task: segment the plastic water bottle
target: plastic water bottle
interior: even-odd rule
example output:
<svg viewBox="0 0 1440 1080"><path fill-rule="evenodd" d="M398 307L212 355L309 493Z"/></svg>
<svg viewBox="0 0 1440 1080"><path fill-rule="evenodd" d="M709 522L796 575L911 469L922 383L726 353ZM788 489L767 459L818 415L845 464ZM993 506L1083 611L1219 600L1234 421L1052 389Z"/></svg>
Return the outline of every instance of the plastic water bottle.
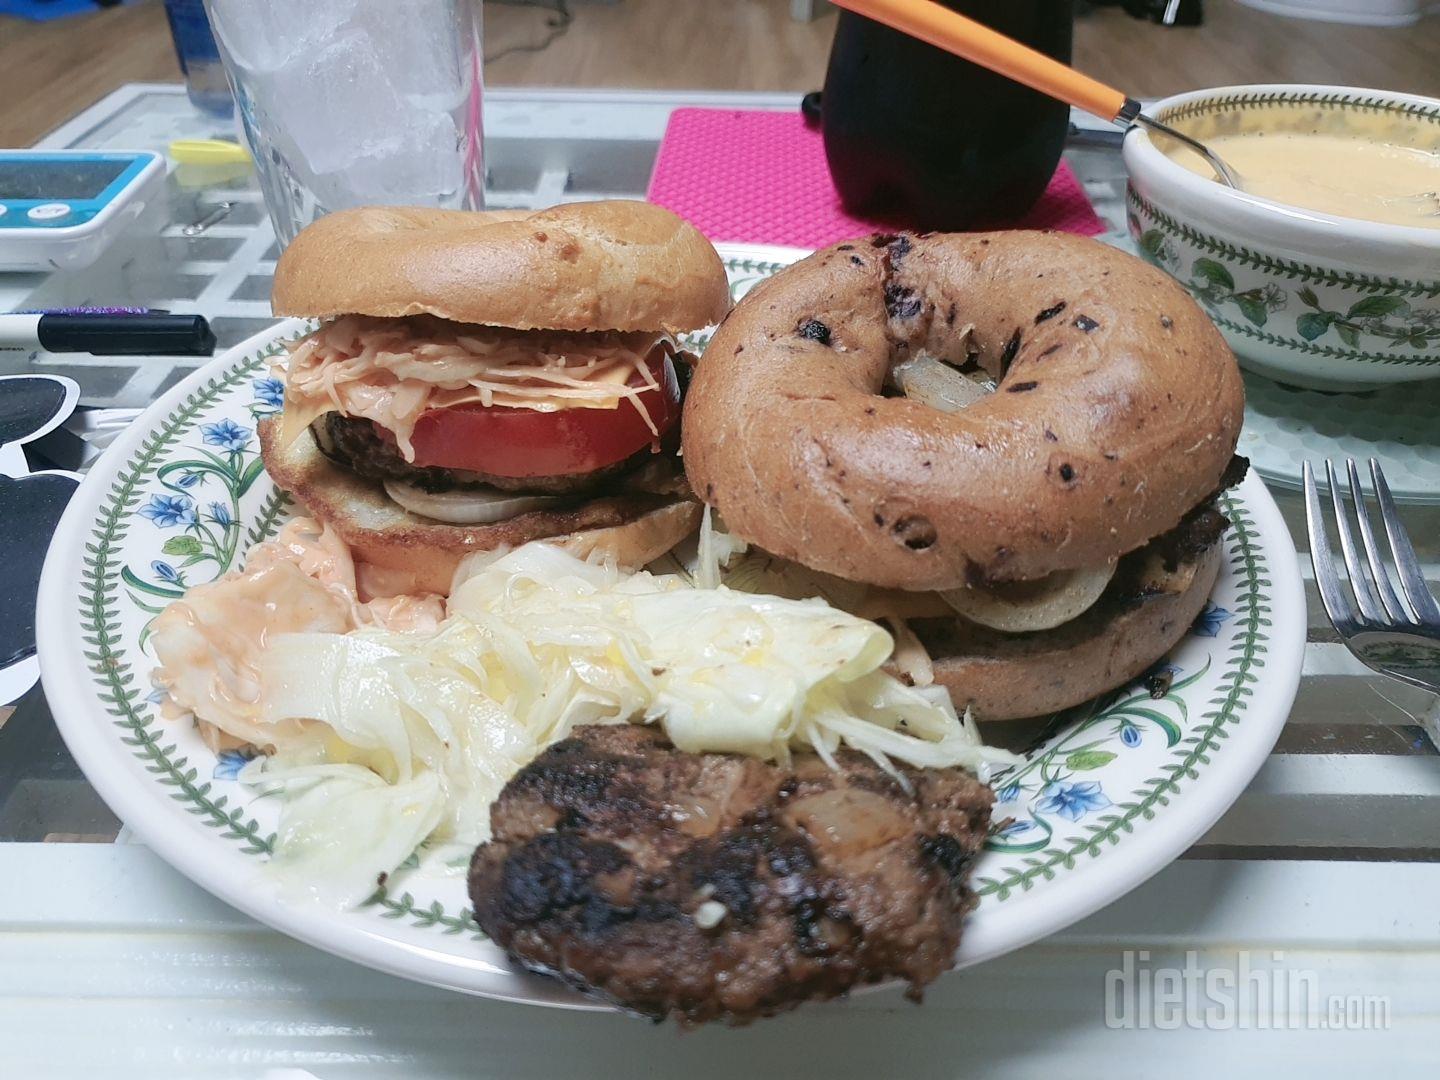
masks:
<svg viewBox="0 0 1440 1080"><path fill-rule="evenodd" d="M234 111L233 99L202 0L165 0L165 7L179 63L186 80L188 98L197 108L218 119L230 119Z"/></svg>

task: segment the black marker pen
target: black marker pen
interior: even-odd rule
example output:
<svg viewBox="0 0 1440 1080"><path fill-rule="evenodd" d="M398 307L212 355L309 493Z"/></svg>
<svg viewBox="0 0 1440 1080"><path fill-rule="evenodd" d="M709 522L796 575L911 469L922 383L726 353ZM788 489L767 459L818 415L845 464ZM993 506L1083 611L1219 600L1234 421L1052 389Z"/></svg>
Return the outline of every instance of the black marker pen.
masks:
<svg viewBox="0 0 1440 1080"><path fill-rule="evenodd" d="M204 316L196 315L87 313L77 314L31 314L0 314L0 350L28 350L38 348L57 353L87 353L95 355L139 355L204 356L213 355L216 339Z"/></svg>

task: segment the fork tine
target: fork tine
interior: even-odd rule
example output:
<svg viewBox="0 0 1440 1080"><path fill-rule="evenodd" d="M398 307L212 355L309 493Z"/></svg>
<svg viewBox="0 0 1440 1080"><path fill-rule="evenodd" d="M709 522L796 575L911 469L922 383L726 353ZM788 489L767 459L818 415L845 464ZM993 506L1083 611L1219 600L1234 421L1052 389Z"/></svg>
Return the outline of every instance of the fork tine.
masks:
<svg viewBox="0 0 1440 1080"><path fill-rule="evenodd" d="M1405 596L1418 619L1440 622L1440 607L1426 585L1418 558L1400 519L1392 496L1377 460L1372 457L1369 462L1384 525Z"/></svg>
<svg viewBox="0 0 1440 1080"><path fill-rule="evenodd" d="M1393 588L1389 573L1380 555L1370 521L1369 514L1356 464L1352 457L1346 462L1350 495L1354 505L1362 541L1373 580L1378 591L1381 602L1391 621L1409 622L1409 613Z"/></svg>
<svg viewBox="0 0 1440 1080"><path fill-rule="evenodd" d="M1303 464L1303 476L1309 544L1317 587L1324 607L1332 623L1339 629L1342 623L1353 623L1355 619L1354 609L1341 589L1325 529L1323 513L1311 466L1308 461Z"/></svg>
<svg viewBox="0 0 1440 1080"><path fill-rule="evenodd" d="M1386 614L1382 608L1379 595L1368 579L1360 557L1335 471L1331 462L1327 459L1325 464L1336 529L1347 574L1361 614L1364 618L1378 622L1386 622ZM1363 512L1363 504L1357 504L1357 511Z"/></svg>

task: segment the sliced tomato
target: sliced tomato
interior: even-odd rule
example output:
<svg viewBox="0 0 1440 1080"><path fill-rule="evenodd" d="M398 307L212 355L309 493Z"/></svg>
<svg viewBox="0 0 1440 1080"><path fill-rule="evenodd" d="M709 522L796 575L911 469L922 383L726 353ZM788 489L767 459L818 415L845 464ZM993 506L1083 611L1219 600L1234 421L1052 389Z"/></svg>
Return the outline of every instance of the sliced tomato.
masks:
<svg viewBox="0 0 1440 1080"><path fill-rule="evenodd" d="M622 399L615 409L572 408L549 412L501 406L465 405L429 411L420 416L411 437L416 466L449 468L514 478L583 474L624 460L648 445L657 445L681 417L680 390L670 358L646 361L657 386L639 390L638 400L659 433L654 433L631 399ZM645 382L635 375L630 385L641 387Z"/></svg>

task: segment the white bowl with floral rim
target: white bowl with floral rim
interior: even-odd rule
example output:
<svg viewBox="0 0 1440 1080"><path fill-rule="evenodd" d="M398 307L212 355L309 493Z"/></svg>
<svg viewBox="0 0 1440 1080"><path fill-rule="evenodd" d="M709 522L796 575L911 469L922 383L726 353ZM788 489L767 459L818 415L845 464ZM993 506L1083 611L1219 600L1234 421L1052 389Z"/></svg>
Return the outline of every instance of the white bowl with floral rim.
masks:
<svg viewBox="0 0 1440 1080"><path fill-rule="evenodd" d="M1245 367L1282 381L1315 389L1360 391L1391 383L1440 377L1440 228L1409 227L1335 216L1251 196L1192 172L1166 155L1148 133L1137 126L1125 137L1124 158L1129 175L1127 198L1130 231L1144 257L1178 278L1207 309ZM1245 130L1262 122L1268 130L1384 133L1404 144L1440 152L1440 100L1385 91L1322 85L1265 84L1195 91L1163 99L1149 111L1159 120L1198 138Z"/></svg>

